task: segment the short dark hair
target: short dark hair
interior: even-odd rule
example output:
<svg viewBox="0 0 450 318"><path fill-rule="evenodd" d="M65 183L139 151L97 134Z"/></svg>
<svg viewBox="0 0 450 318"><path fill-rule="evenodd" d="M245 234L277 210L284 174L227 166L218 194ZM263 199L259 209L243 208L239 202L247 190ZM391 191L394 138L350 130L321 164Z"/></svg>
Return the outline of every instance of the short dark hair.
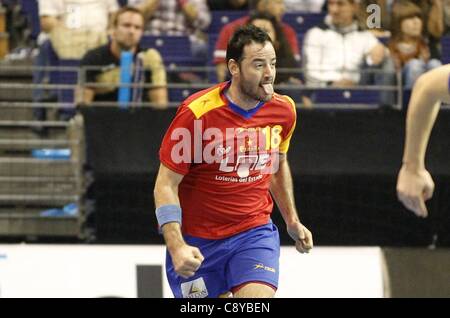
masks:
<svg viewBox="0 0 450 318"><path fill-rule="evenodd" d="M137 8L129 6L125 6L120 9L114 14L113 22L113 26L116 27L117 27L119 18L121 15L127 12L131 12L137 14L141 16L144 23L145 23L145 19L144 15L141 10L140 10Z"/></svg>
<svg viewBox="0 0 450 318"><path fill-rule="evenodd" d="M231 58L239 63L241 61L244 49L244 47L252 43L253 42L261 44L268 42L273 43L267 32L260 28L250 24L241 27L236 30L228 43L226 55L226 60L227 64Z"/></svg>

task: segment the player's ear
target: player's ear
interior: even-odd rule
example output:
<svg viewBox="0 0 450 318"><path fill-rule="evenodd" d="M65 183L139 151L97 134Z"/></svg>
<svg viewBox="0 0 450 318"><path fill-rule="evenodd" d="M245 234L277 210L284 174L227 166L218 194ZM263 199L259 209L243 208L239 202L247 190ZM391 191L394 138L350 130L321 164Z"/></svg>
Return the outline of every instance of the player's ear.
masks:
<svg viewBox="0 0 450 318"><path fill-rule="evenodd" d="M239 72L239 63L233 59L230 59L228 62L228 69L231 75L232 76L237 75Z"/></svg>

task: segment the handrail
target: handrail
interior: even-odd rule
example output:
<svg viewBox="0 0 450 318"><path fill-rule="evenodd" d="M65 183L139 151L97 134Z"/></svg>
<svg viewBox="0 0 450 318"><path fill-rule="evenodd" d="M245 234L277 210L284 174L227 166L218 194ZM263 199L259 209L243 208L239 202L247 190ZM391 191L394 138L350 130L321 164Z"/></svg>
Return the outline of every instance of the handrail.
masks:
<svg viewBox="0 0 450 318"><path fill-rule="evenodd" d="M36 176L32 177L28 176L14 177L10 177L0 176L0 182L9 183L42 183L40 182L49 183L71 183L76 181L76 178L72 177L61 177L57 176L53 177L43 176Z"/></svg>
<svg viewBox="0 0 450 318"><path fill-rule="evenodd" d="M63 146L78 145L80 142L76 140L46 140L44 139L40 140L18 139L0 139L0 146L6 145L7 146L15 146L19 145L28 146Z"/></svg>
<svg viewBox="0 0 450 318"><path fill-rule="evenodd" d="M38 127L60 128L65 128L69 126L69 122L59 121L23 121L3 120L5 121L0 120L0 126L23 127L21 126Z"/></svg>

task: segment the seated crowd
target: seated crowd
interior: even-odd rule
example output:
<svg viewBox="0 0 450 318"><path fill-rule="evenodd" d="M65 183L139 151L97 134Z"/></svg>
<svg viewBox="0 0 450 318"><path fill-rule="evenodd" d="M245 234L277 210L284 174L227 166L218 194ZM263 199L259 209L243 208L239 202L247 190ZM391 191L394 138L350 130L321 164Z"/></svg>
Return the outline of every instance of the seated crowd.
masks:
<svg viewBox="0 0 450 318"><path fill-rule="evenodd" d="M176 82L209 84L226 80L228 75L225 57L227 43L236 28L245 24L253 24L266 30L272 39L278 56L277 66L279 70L276 82L281 92L292 96L297 103L312 107L317 101L317 91L328 89L349 89L374 85L380 88L380 105L392 105L396 103L396 85L402 85L408 91L421 74L448 61L448 52L443 54L440 40L448 38L450 31L450 0L124 0L101 0L93 2L79 0L35 0L40 27L35 43L34 65L38 67L33 75L35 84L51 82L49 74L41 67L55 65L53 57L60 60L76 60L83 71L75 96L76 103L88 104L104 101L118 101L121 65L124 52L130 52L133 65L131 84L145 84L143 88L131 85L131 102L150 102L154 108L165 108L169 102L180 102L171 96L170 83ZM190 40L173 51L184 60L175 60L157 45L150 47L143 44L148 37L183 37ZM182 66L214 66L214 74L200 76L194 71L187 71L176 76L170 74L171 62ZM5 0L3 5L6 10L6 32L14 33L11 27L12 13L21 0ZM36 103L52 97L37 88L32 97ZM217 21L227 16L219 12L229 13L228 19ZM397 82L397 74L401 74L401 82Z"/></svg>

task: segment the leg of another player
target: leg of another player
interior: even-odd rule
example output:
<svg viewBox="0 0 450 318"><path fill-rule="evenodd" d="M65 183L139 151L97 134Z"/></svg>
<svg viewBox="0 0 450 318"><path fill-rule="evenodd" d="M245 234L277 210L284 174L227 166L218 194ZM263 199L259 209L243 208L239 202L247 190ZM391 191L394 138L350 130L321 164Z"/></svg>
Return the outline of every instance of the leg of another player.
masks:
<svg viewBox="0 0 450 318"><path fill-rule="evenodd" d="M244 286L234 293L234 298L273 298L275 294L275 290L272 288L264 284L253 283L249 283Z"/></svg>

